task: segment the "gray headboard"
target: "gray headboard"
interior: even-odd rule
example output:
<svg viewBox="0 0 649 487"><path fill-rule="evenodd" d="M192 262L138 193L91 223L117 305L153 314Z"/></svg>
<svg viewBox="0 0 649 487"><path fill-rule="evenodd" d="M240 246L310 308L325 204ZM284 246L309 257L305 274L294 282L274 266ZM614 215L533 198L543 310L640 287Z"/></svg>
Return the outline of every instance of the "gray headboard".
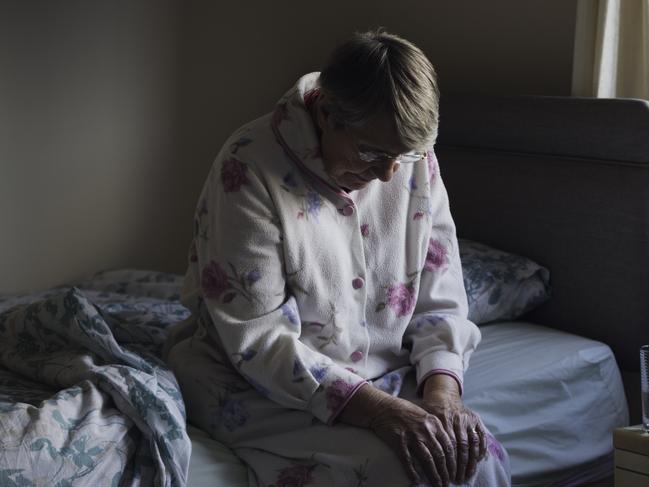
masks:
<svg viewBox="0 0 649 487"><path fill-rule="evenodd" d="M443 97L437 152L459 235L532 258L550 269L553 295L551 300L529 314L525 319L602 341L611 346L622 369L635 370L639 368L638 347L649 342L649 103L641 100L552 97L531 97Z"/></svg>

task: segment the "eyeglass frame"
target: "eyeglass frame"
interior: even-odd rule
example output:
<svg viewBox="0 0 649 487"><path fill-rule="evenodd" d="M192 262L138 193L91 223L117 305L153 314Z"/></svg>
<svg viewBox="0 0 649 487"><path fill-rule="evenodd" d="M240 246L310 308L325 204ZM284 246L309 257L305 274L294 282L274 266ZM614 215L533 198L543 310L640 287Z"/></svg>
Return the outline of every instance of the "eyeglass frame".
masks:
<svg viewBox="0 0 649 487"><path fill-rule="evenodd" d="M359 158L365 162L372 163L384 162L389 160L393 160L398 163L403 164L411 164L416 163L422 160L426 157L426 152L412 151L394 156L383 152L371 150L362 150L358 149Z"/></svg>
<svg viewBox="0 0 649 487"><path fill-rule="evenodd" d="M343 129L351 139L354 145L360 159L369 163L381 163L392 160L400 164L411 164L419 162L427 157L427 151L410 151L402 154L394 155L378 150L373 150L371 149L363 150L359 147L364 144L358 142L355 135L350 132L349 128L343 125ZM405 161L404 157L409 157Z"/></svg>
<svg viewBox="0 0 649 487"><path fill-rule="evenodd" d="M392 160L401 164L411 164L416 163L426 158L427 154L425 151L410 151L402 154L394 155L379 150L367 149L365 150L361 149L362 143L360 144L352 134L349 134L352 138L355 147L358 153L359 158L365 162L372 163L381 163Z"/></svg>

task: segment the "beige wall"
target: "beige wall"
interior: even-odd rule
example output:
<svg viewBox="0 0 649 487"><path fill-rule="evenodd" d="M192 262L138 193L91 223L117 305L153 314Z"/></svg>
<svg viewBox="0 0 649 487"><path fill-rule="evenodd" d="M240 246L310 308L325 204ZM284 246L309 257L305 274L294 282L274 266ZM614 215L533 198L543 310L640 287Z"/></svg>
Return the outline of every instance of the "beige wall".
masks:
<svg viewBox="0 0 649 487"><path fill-rule="evenodd" d="M180 251L163 222L168 219L177 222L186 215L175 215L170 199L176 189L168 177L176 171L177 76L178 34L176 6L172 1L151 0L134 2L0 1L0 292L14 292L56 284L107 268L123 266L160 266L168 257L167 253Z"/></svg>
<svg viewBox="0 0 649 487"><path fill-rule="evenodd" d="M0 2L0 293L45 287L107 268L134 267L183 272L185 264L185 248L190 236L192 211L203 180L223 140L237 126L272 109L273 103L301 73L318 69L332 46L354 31L381 25L406 37L421 46L437 66L442 92L569 95L576 0L491 0L431 0L373 1L369 0L209 2L171 0L107 1L89 2L60 1L54 6L34 8L34 2Z"/></svg>

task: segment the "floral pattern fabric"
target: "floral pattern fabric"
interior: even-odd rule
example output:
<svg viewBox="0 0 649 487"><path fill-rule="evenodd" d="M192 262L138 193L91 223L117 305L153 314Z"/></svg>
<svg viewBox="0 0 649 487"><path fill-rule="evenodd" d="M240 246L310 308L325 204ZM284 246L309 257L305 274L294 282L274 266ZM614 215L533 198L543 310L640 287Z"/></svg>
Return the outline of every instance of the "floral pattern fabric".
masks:
<svg viewBox="0 0 649 487"><path fill-rule="evenodd" d="M331 408L333 391L344 391L351 396L361 384L391 370L411 364L415 366L419 386L430 374L445 373L455 377L460 385L471 354L481 337L478 329L467 317L467 302L462 280L455 228L433 147L422 164L404 165L388 184L376 180L361 190L349 193L338 187L324 169L319 140L307 106L317 87L318 72L303 76L278 102L275 111L238 129L224 145L214 163L199 198L182 301L190 309L198 340L208 336L216 343L216 351L280 405L309 411L319 420L331 424L341 409ZM258 352L249 360L240 360L247 348ZM301 363L303 372L298 376L293 372L295 363ZM421 327L422 319L436 326ZM336 403L344 406L349 397ZM314 376L312 370L325 371Z"/></svg>
<svg viewBox="0 0 649 487"><path fill-rule="evenodd" d="M461 239L460 249L465 287L469 303L469 318L477 324L515 319L549 299L551 295L549 270L524 257L499 250L471 240Z"/></svg>
<svg viewBox="0 0 649 487"><path fill-rule="evenodd" d="M230 447L236 456L248 466L249 486L298 487L343 487L406 486L411 485L397 456L388 445L369 430L342 424L326 425L314 418L310 412L286 408L261 395L229 365L214 361L211 340L199 340L194 337L181 342L170 351L169 362L175 369L178 363L188 363L187 367L179 368L178 382L185 393L188 415L195 424ZM473 487L506 487L510 485L510 466L507 452L487 429L488 451L486 458L478 464L476 475L463 485ZM423 399L417 396L414 370L412 365L384 373L369 385L416 404ZM338 408L347 393L347 384L340 382L328 390L327 397L332 409ZM301 364L293 364L298 375L302 370ZM416 464L422 479L427 478L420 466ZM200 373L207 368L213 371L211 375ZM430 485L422 482L421 487Z"/></svg>
<svg viewBox="0 0 649 487"><path fill-rule="evenodd" d="M320 421L330 424L360 385L400 366L415 365L419 386L429 374L447 373L461 383L470 356L480 339L479 329L467 318L467 301L463 286L455 228L433 147L421 164L403 165L388 184L375 180L361 190L349 193L338 187L325 172L317 134L307 106L316 88L318 72L304 76L278 102L275 111L238 129L219 152L198 199L188 265L181 301L193 312L186 326L195 328L195 338L214 342L215 353L281 406L310 411ZM422 327L423 320L436 325Z"/></svg>
<svg viewBox="0 0 649 487"><path fill-rule="evenodd" d="M3 433L0 455L0 485L17 486L134 485L185 486L189 464L190 444L185 427L185 409L177 382L160 357L168 325L188 317L188 311L178 301L180 280L175 275L136 271L101 273L92 280L28 295L0 297L0 429Z"/></svg>

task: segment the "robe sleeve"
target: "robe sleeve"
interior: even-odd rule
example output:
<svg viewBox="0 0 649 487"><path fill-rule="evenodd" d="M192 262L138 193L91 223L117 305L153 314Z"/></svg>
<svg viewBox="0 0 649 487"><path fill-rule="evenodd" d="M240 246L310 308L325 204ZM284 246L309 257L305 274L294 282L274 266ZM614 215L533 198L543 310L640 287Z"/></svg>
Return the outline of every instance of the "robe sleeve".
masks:
<svg viewBox="0 0 649 487"><path fill-rule="evenodd" d="M428 152L430 179L430 188L431 230L425 262L421 275L420 284L414 313L404 335L404 344L410 345L410 360L416 369L417 393L421 396L425 380L432 374L447 374L457 381L461 394L463 389L463 377L471 355L482 338L479 328L467 318L468 312L468 303L464 286L458 244L455 227L450 211L447 193L442 181L434 152Z"/></svg>
<svg viewBox="0 0 649 487"><path fill-rule="evenodd" d="M252 165L229 153L217 158L202 194L196 219L195 258L200 281L201 304L207 311L220 341L232 364L243 377L262 394L285 407L308 411L323 422L330 424L360 386L366 382L363 378L333 362L329 357L300 342L301 322L295 299L289 293L285 279L281 223L269 192Z"/></svg>

